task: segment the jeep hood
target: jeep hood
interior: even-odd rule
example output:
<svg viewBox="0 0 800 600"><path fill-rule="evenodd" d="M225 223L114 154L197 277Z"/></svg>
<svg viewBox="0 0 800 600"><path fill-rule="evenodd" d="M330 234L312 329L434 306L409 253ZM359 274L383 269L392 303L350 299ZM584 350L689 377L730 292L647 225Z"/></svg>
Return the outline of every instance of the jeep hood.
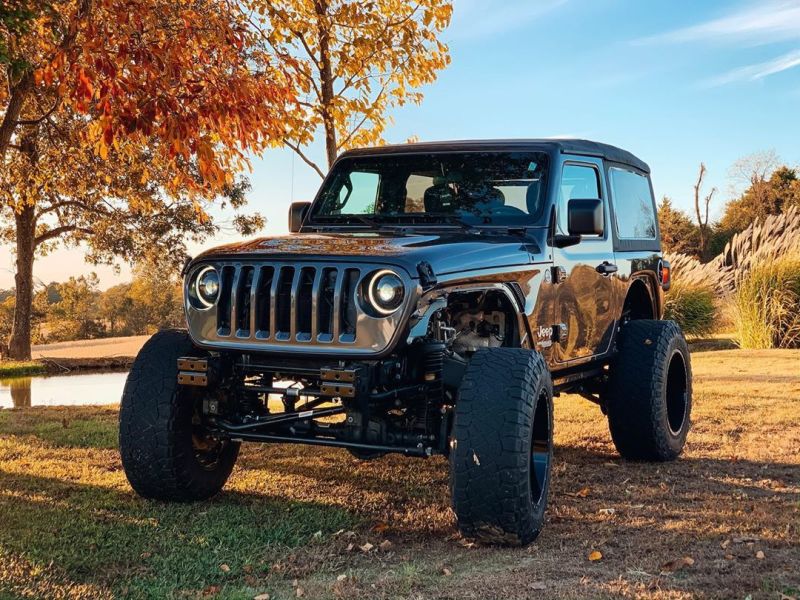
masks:
<svg viewBox="0 0 800 600"><path fill-rule="evenodd" d="M471 232L424 232L380 234L355 232L319 233L305 233L263 238L213 248L198 256L194 261L231 258L289 260L317 260L349 262L376 262L403 267L412 277L417 277L417 265L424 261L430 264L435 274L440 275L481 269L525 265L545 260L543 252L546 230L532 229L525 235L493 231Z"/></svg>

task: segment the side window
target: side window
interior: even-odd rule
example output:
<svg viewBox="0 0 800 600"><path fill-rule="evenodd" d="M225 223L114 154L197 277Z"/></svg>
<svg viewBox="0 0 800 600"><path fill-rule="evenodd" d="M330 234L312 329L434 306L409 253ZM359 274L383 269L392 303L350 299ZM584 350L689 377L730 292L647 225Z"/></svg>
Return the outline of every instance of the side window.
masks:
<svg viewBox="0 0 800 600"><path fill-rule="evenodd" d="M569 199L597 199L601 198L598 170L590 165L566 164L563 168L560 186L558 217L559 230L565 234L568 230L567 209Z"/></svg>
<svg viewBox="0 0 800 600"><path fill-rule="evenodd" d="M380 179L379 175L375 173L354 171L349 176L348 180L339 191L337 202L338 214L367 214L374 213Z"/></svg>
<svg viewBox="0 0 800 600"><path fill-rule="evenodd" d="M610 168L610 182L614 207L615 222L618 238L623 239L629 239L652 240L656 238L656 221L654 201L648 179L644 176L634 172L618 168Z"/></svg>

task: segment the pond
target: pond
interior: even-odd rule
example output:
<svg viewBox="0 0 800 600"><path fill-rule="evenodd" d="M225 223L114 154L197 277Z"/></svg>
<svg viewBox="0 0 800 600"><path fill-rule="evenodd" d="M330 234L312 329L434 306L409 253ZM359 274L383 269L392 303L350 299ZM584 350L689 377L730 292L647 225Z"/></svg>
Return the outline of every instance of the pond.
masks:
<svg viewBox="0 0 800 600"><path fill-rule="evenodd" d="M0 380L0 408L20 408L34 406L78 405L92 405L115 404L120 401L127 373L123 372L105 372L101 373L80 373L49 376L17 377Z"/></svg>

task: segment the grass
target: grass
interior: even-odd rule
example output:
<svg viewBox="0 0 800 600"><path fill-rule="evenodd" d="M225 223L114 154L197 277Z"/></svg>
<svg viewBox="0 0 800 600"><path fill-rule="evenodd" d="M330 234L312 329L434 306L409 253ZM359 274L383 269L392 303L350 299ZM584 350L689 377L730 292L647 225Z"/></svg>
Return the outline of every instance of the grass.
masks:
<svg viewBox="0 0 800 600"><path fill-rule="evenodd" d="M649 598L728 597L778 598L780 593L796 598L800 583L800 411L800 350L706 352L692 356L695 373L694 424L684 456L677 462L665 464L628 463L616 455L598 408L572 395L556 399L556 456L547 522L542 536L528 549L474 548L457 535L449 505L446 460L391 457L360 463L341 450L288 446L245 446L226 490L210 502L182 505L146 502L133 495L123 475L116 450L116 410L112 407L40 408L0 411L0 598L34 597L249 598L268 592L272 599L303 598L516 598L642 597ZM676 569L674 561L690 556L695 563ZM593 549L603 553L600 562L586 560Z"/></svg>
<svg viewBox="0 0 800 600"><path fill-rule="evenodd" d="M687 285L677 282L666 295L665 304L665 313L664 318L674 320L679 324L686 335L694 337L705 336L713 332L716 326L717 314L715 295L710 287L695 285Z"/></svg>
<svg viewBox="0 0 800 600"><path fill-rule="evenodd" d="M756 349L781 348L793 348L800 347L800 259L790 258L762 264L754 268L750 272L739 284L734 294L734 311L737 334L741 347Z"/></svg>
<svg viewBox="0 0 800 600"><path fill-rule="evenodd" d="M38 361L0 361L0 378L7 378L21 376L42 374L48 371L47 365Z"/></svg>

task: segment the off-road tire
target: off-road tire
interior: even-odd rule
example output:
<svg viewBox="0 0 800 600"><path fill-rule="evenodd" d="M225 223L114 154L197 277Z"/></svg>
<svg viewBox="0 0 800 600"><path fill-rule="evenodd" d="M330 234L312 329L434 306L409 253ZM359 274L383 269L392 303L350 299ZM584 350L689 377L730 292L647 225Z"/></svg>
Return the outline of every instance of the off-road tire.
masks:
<svg viewBox="0 0 800 600"><path fill-rule="evenodd" d="M674 321L634 320L624 325L619 333L618 352L610 367L608 386L602 398L606 407L611 435L617 450L625 459L663 462L676 459L682 451L689 430L692 399L692 378L689 348L679 327Z"/></svg>
<svg viewBox="0 0 800 600"><path fill-rule="evenodd" d="M533 541L542 529L550 480L550 467L552 463L552 386L550 374L541 355L531 350L508 348L478 349L467 367L456 404L450 455L452 504L461 534L485 543L524 545ZM534 433L537 440L539 467L534 470L532 456ZM539 474L535 484L531 474Z"/></svg>
<svg viewBox="0 0 800 600"><path fill-rule="evenodd" d="M177 359L182 356L198 354L187 333L181 330L165 330L157 333L148 340L139 353L127 378L121 402L119 421L119 447L124 471L133 489L141 496L151 499L186 502L206 499L219 492L230 475L238 454L239 443L225 442L212 464L202 464L193 444L193 419L199 391L180 387L177 382Z"/></svg>

